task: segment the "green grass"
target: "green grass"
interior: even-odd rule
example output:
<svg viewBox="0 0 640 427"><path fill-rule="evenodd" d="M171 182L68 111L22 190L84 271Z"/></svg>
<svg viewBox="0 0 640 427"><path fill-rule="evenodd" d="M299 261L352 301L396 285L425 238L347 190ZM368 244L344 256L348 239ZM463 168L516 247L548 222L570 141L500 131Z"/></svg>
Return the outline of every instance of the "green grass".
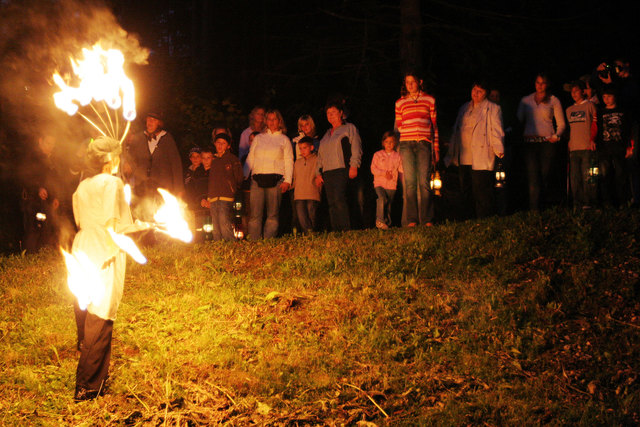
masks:
<svg viewBox="0 0 640 427"><path fill-rule="evenodd" d="M174 243L143 249L150 262L145 266L129 263L124 296L114 328L113 354L108 394L94 401L75 404L72 400L77 359L72 303L61 256L53 251L30 257L0 257L0 425L208 425L216 423L234 425L432 425L631 425L640 423L640 255L638 248L640 221L637 211L597 211L575 214L556 209L547 212L460 223L447 223L429 228L359 231L256 242L212 243L190 246Z"/></svg>

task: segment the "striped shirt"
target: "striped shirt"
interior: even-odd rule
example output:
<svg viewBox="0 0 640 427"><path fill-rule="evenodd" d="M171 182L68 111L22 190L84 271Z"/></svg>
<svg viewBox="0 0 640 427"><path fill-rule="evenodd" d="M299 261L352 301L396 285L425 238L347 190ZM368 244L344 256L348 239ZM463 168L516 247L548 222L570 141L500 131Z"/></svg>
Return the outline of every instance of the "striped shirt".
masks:
<svg viewBox="0 0 640 427"><path fill-rule="evenodd" d="M395 106L395 115L397 128L400 133L400 141L420 141L425 140L431 142L434 150L439 150L439 140L436 117L435 98L421 91L417 99L408 95L397 100Z"/></svg>

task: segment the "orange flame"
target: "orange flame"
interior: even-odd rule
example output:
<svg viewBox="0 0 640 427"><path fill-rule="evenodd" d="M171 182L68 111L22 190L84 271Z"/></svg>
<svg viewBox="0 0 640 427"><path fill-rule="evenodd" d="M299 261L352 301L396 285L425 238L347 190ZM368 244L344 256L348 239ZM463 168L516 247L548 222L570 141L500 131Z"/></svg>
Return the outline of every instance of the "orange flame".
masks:
<svg viewBox="0 0 640 427"><path fill-rule="evenodd" d="M125 200L128 205L132 204L131 203L132 194L132 190L130 184L125 184L124 186L124 190Z"/></svg>
<svg viewBox="0 0 640 427"><path fill-rule="evenodd" d="M68 274L67 282L70 290L76 296L79 305L82 310L86 309L90 303L99 303L105 295L105 286L101 277L100 270L89 258L84 252L79 252L71 254L62 249L61 250L64 256Z"/></svg>
<svg viewBox="0 0 640 427"><path fill-rule="evenodd" d="M155 213L154 218L157 223L164 227L163 231L172 237L180 240L184 242L191 242L193 236L189 227L181 212L180 205L177 198L164 189L158 188L158 191L162 196L165 202L163 206Z"/></svg>
<svg viewBox="0 0 640 427"><path fill-rule="evenodd" d="M119 248L131 256L134 260L140 264L146 264L147 260L145 256L144 256L131 238L123 234L119 234L108 228L108 231L114 242Z"/></svg>
<svg viewBox="0 0 640 427"><path fill-rule="evenodd" d="M78 87L72 87L56 72L53 76L54 83L62 90L54 94L54 101L56 106L70 115L76 114L80 107L89 105L92 101L103 102L110 108L114 110L122 109L122 115L128 123L136 118L135 99L134 83L126 76L123 68L125 59L122 53L115 49L103 50L99 43L88 49L83 49L83 59L70 58L75 80L79 82ZM117 138L119 129L117 119L115 128L105 107L105 111L111 128L94 108L96 114L104 125L106 132L83 115L83 117L102 133L110 133L112 137Z"/></svg>

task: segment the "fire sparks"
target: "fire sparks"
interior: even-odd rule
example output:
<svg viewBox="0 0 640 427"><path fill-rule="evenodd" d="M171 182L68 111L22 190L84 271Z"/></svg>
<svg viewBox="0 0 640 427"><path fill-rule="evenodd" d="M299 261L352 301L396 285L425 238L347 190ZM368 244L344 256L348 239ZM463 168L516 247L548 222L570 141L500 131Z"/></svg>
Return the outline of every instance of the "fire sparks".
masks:
<svg viewBox="0 0 640 427"><path fill-rule="evenodd" d="M131 122L136 116L134 83L126 76L123 69L125 58L119 50L113 49L105 50L97 43L90 49L83 49L83 59L70 58L74 76L73 80L78 82L78 87L72 87L56 72L53 76L54 81L61 91L54 94L54 102L56 106L70 115L79 114L103 135L118 139L122 142L128 131ZM118 114L114 114L115 124L108 112L109 108L115 111L121 109L123 117L127 123L123 134L119 138L119 119ZM94 113L100 121L103 127L101 127L85 115L79 112L80 107L90 106ZM99 112L91 101L103 104L106 119Z"/></svg>
<svg viewBox="0 0 640 427"><path fill-rule="evenodd" d="M193 236L186 221L184 219L177 198L164 189L158 188L158 191L162 196L165 202L163 206L154 214L154 219L164 228L160 230L171 236L184 242L191 242Z"/></svg>
<svg viewBox="0 0 640 427"><path fill-rule="evenodd" d="M90 303L99 303L105 295L105 285L102 280L101 273L99 267L94 264L84 252L79 252L71 254L62 249L61 250L64 256L68 274L68 278L67 282L70 290L76 296L79 306L83 311Z"/></svg>

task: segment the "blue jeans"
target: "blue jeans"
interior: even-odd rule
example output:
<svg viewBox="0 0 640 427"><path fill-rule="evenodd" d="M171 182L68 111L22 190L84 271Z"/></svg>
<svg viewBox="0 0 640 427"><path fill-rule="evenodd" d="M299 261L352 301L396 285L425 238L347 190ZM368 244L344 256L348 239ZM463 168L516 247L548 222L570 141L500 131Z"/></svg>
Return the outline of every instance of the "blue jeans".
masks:
<svg viewBox="0 0 640 427"><path fill-rule="evenodd" d="M297 217L303 232L307 233L315 230L316 223L316 212L320 202L315 200L295 200L294 203L296 214Z"/></svg>
<svg viewBox="0 0 640 427"><path fill-rule="evenodd" d="M235 240L233 225L231 218L232 205L232 201L225 201L219 200L211 203L210 208L210 213L212 220L212 224L213 228L212 233L212 240L216 241L224 239L224 240L229 241Z"/></svg>
<svg viewBox="0 0 640 427"><path fill-rule="evenodd" d="M329 207L329 213L331 225L333 231L342 231L349 230L351 226L347 201L348 170L345 168L331 170L322 172L323 181Z"/></svg>
<svg viewBox="0 0 640 427"><path fill-rule="evenodd" d="M262 188L252 179L250 194L250 217L248 227L248 240L257 240L263 237L266 239L276 237L278 231L279 221L279 211L282 194L280 186L282 179L275 187L267 188ZM264 228L262 221L266 206L266 219L264 223Z"/></svg>
<svg viewBox="0 0 640 427"><path fill-rule="evenodd" d="M399 152L401 156L404 173L403 174L403 216L402 221L403 225L414 223L426 224L433 221L434 213L433 199L429 187L429 175L431 168L431 144L426 141L401 141L399 145Z"/></svg>
<svg viewBox="0 0 640 427"><path fill-rule="evenodd" d="M376 220L386 224L387 225L391 225L391 217L390 215L391 207L395 194L396 190L392 190L381 187L375 187L375 191L377 195L376 208Z"/></svg>

